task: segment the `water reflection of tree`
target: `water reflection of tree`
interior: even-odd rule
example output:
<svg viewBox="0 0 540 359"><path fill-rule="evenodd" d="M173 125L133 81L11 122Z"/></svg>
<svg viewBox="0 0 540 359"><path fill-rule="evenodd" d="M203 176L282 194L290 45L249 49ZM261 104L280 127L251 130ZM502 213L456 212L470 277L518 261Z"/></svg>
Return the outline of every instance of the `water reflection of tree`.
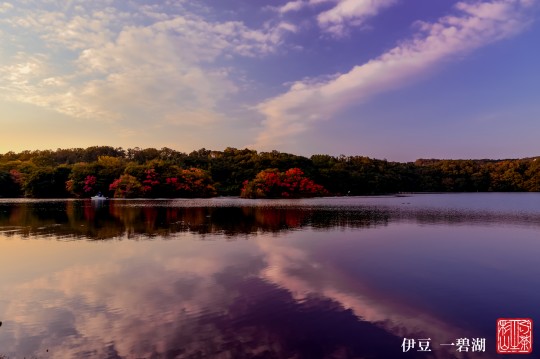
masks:
<svg viewBox="0 0 540 359"><path fill-rule="evenodd" d="M0 203L0 231L7 236L17 234L24 237L35 236L55 236L64 239L80 238L101 239L124 239L158 237L169 238L181 233L192 233L202 237L212 234L220 234L231 238L262 233L276 233L308 227L317 230L325 230L339 228L366 228L375 226L386 225L391 221L410 221L422 224L452 224L513 223L521 225L537 225L540 221L539 215L531 214L527 215L503 213L455 211L443 210L402 210L394 208L364 207L341 208L297 206L201 206L195 207L176 205L166 201L128 201L122 200L97 203L71 200L67 201L8 203Z"/></svg>
<svg viewBox="0 0 540 359"><path fill-rule="evenodd" d="M8 231L8 235L11 233L16 233L25 237L37 234L46 236L49 235L57 235L67 229L64 224L67 222L66 201L46 203L39 202L14 205L4 204L0 207L0 231Z"/></svg>
<svg viewBox="0 0 540 359"><path fill-rule="evenodd" d="M371 209L358 209L354 210L337 211L333 210L322 210L314 212L311 220L311 224L314 228L321 229L326 229L338 227L343 228L356 228L369 227L379 225L387 225L390 219L390 214L388 211Z"/></svg>
<svg viewBox="0 0 540 359"><path fill-rule="evenodd" d="M187 232L204 236L208 234L222 234L230 237L263 233L275 233L309 226L317 229L339 227L363 227L388 223L388 216L381 212L328 210L314 208L294 207L174 207L146 202L139 204L127 201L113 201L97 204L90 201L66 201L64 202L16 203L8 205L4 204L0 213L0 226L6 235L15 234L45 236L52 235L64 238L88 238L95 239L153 237L157 236L170 237L178 233Z"/></svg>

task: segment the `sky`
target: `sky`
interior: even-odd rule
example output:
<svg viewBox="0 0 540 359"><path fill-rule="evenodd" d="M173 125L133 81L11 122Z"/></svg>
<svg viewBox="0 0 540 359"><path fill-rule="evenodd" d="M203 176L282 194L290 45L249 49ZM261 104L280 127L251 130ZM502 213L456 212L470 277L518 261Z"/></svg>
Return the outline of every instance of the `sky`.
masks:
<svg viewBox="0 0 540 359"><path fill-rule="evenodd" d="M220 150L231 147L268 151L275 150L308 156L313 154L358 155L404 162L420 158L481 159L523 158L540 155L540 0L291 0L191 0L139 1L93 0L0 0L0 152L81 147L100 145L128 148L167 147L188 153L201 148Z"/></svg>

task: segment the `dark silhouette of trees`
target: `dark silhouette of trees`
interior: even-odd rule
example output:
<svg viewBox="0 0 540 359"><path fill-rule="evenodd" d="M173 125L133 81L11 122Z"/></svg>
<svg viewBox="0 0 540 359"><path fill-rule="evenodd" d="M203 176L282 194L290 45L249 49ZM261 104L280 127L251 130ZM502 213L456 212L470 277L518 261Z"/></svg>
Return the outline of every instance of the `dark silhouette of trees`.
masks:
<svg viewBox="0 0 540 359"><path fill-rule="evenodd" d="M0 171L0 197L13 198L20 197L22 194L22 189L20 181L20 174L15 169L11 171Z"/></svg>

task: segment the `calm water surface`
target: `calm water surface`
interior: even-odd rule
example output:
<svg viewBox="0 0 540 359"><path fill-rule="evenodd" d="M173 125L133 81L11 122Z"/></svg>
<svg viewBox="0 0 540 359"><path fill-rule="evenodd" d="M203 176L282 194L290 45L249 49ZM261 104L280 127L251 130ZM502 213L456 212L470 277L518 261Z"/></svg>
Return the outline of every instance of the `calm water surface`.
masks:
<svg viewBox="0 0 540 359"><path fill-rule="evenodd" d="M540 194L490 194L424 194L394 197L357 197L292 200L245 200L234 198L199 200L113 200L102 203L76 201L0 200L0 353L11 358L497 358L513 358L495 354L496 318L530 318L540 324ZM452 345L459 338L485 338L486 352L458 353ZM403 338L430 339L430 352L417 352L418 346L403 354ZM537 358L540 348L533 340L534 354L516 358Z"/></svg>

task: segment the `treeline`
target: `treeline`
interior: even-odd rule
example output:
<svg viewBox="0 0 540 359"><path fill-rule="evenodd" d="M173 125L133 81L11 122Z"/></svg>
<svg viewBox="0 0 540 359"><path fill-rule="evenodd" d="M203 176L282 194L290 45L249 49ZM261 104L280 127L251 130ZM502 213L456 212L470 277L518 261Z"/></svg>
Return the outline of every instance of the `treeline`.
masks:
<svg viewBox="0 0 540 359"><path fill-rule="evenodd" d="M33 197L40 198L89 197L100 191L106 196L135 197L208 197L218 195L239 195L248 182L261 178L261 171L268 178L280 173L301 173L307 179L302 182L324 187L320 192L335 195L357 195L413 192L540 191L540 162L535 158L500 160L449 160L423 159L407 163L393 162L360 156L346 156L314 155L309 158L276 151L268 152L258 152L254 150L230 148L220 151L201 149L188 154L168 148L125 149L106 146L38 151L10 152L0 155L0 197Z"/></svg>

